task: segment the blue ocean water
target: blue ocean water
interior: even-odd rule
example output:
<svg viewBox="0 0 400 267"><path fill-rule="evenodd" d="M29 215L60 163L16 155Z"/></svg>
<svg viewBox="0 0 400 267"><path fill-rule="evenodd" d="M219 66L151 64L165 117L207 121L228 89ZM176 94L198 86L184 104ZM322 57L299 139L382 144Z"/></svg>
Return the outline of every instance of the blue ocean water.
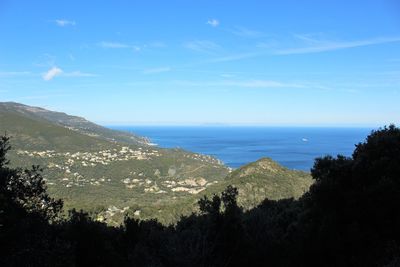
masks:
<svg viewBox="0 0 400 267"><path fill-rule="evenodd" d="M291 169L309 171L316 157L341 154L347 156L351 156L356 144L365 140L366 136L371 132L372 128L325 128L253 127L220 127L208 126L204 127L160 126L114 126L110 128L136 133L150 138L152 142L157 144L161 147L170 148L178 147L187 150L217 157L230 167L235 168L264 157L268 157Z"/></svg>

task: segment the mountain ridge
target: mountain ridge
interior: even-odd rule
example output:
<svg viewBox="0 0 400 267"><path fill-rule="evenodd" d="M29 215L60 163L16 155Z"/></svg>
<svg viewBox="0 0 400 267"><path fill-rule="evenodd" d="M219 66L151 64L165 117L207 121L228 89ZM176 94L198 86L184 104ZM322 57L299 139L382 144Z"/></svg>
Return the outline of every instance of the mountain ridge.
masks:
<svg viewBox="0 0 400 267"><path fill-rule="evenodd" d="M40 107L30 106L14 102L0 102L0 110L6 110L19 113L30 118L37 119L42 119L80 133L110 141L123 142L129 144L133 144L148 145L148 139L131 133L114 130L101 126L89 121L82 117L67 114L63 112L51 111Z"/></svg>

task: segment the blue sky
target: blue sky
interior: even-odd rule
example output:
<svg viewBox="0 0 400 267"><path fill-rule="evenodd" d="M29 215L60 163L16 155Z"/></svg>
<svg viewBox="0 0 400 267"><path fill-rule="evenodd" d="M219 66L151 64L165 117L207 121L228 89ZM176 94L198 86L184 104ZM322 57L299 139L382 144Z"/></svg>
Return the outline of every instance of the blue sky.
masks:
<svg viewBox="0 0 400 267"><path fill-rule="evenodd" d="M36 1L0 0L0 101L14 101L79 115L101 124L195 124L353 126L379 126L400 121L400 1L300 1L212 1Z"/></svg>

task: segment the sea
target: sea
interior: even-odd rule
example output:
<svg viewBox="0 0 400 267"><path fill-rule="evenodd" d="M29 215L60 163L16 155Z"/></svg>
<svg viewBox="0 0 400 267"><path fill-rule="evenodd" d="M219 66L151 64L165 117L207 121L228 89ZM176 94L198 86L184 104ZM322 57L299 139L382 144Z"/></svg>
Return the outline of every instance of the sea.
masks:
<svg viewBox="0 0 400 267"><path fill-rule="evenodd" d="M287 168L309 172L313 165L315 158L330 155L334 156L338 155L351 156L357 143L364 141L373 128L341 128L291 127L247 127L237 126L233 127L221 126L113 126L109 128L130 132L150 138L151 142L162 148L179 148L194 152L213 156L221 160L229 167L236 168L264 157L269 157Z"/></svg>

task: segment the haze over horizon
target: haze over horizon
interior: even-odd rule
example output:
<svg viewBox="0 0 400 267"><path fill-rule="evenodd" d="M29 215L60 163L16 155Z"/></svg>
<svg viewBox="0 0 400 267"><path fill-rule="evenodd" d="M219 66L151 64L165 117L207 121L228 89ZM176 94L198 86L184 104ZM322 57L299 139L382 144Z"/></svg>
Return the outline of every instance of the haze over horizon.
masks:
<svg viewBox="0 0 400 267"><path fill-rule="evenodd" d="M92 4L75 1L54 2L50 1L33 2L4 0L0 4L0 30L2 37L0 44L0 101L14 101L80 116L104 125L222 125L325 126L380 126L400 122L400 90L400 4L395 0L377 1L344 1L326 2L306 1L301 5L295 5L296 1L280 1L276 4L262 1L203 1L199 4L180 1L149 1L142 2L116 1Z"/></svg>

